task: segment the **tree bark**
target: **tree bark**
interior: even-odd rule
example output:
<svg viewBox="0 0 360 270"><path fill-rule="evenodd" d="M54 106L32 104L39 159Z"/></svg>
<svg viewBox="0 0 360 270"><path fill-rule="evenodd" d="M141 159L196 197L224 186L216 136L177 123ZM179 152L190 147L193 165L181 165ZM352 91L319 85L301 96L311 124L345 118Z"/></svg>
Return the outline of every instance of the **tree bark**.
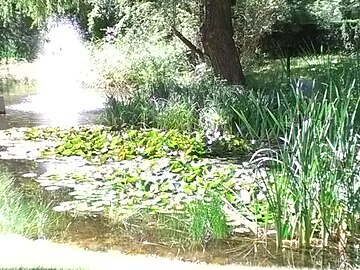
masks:
<svg viewBox="0 0 360 270"><path fill-rule="evenodd" d="M201 38L205 54L209 57L211 64L216 75L228 81L227 83L243 85L245 84L245 78L240 61L239 55L233 37L234 31L232 23L232 6L237 1L231 0L202 0L201 11L201 19L202 23L201 30Z"/></svg>

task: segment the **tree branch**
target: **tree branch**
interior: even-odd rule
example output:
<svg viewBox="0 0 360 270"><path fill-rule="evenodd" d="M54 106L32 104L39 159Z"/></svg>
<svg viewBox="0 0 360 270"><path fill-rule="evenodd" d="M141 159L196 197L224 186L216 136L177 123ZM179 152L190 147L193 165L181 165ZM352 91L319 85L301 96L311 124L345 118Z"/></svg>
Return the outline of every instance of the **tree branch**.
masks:
<svg viewBox="0 0 360 270"><path fill-rule="evenodd" d="M203 62L205 62L205 56L204 52L193 44L190 40L185 37L173 26L171 26L172 32L194 53L197 55L198 55L199 59Z"/></svg>

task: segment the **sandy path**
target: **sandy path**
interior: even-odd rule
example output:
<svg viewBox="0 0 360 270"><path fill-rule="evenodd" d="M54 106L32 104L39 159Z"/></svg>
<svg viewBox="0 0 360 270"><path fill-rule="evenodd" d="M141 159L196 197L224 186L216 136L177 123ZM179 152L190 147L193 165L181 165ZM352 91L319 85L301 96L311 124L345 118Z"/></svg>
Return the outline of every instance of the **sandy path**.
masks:
<svg viewBox="0 0 360 270"><path fill-rule="evenodd" d="M228 270L239 269L246 270L255 269L250 267L232 265L230 266L224 266L192 263L175 260L161 258L152 256L136 255L126 255L119 252L98 252L90 251L64 244L58 244L43 240L30 240L18 235L0 235L0 268L21 267L36 267L40 266L44 268L52 268L56 267L61 268L101 269L123 269L160 270L164 269L169 270ZM256 269L267 269L257 267Z"/></svg>

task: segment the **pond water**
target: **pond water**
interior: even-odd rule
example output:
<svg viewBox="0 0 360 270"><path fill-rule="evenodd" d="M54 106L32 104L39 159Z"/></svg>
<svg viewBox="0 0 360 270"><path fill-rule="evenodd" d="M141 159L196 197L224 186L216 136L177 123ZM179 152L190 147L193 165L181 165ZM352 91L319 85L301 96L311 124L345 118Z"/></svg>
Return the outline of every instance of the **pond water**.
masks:
<svg viewBox="0 0 360 270"><path fill-rule="evenodd" d="M184 261L212 263L225 265L226 264L239 264L257 266L277 266L308 267L338 267L342 265L346 265L352 260L345 254L337 254L337 250L333 249L320 251L319 249L303 250L298 250L289 248L285 248L281 250L276 250L274 238L270 236L267 240L256 239L249 235L237 235L225 241L218 241L210 242L205 246L197 246L185 248L180 246L165 244L159 239L150 236L151 232L144 235L127 234L122 227L121 229L109 225L107 221L98 216L96 217L85 217L77 218L67 227L65 231L53 239L57 242L68 243L87 249L98 251L104 251L113 250L120 251L126 254L148 254L179 259ZM23 176L29 173L33 173L38 175L46 171L47 164L39 162L20 160L0 160L0 165L13 173L17 180L17 184L25 190L29 189L38 188L41 195L42 200L47 203L51 202L55 204L64 199L64 196L68 196L67 192L51 191L44 190L34 181L34 177Z"/></svg>
<svg viewBox="0 0 360 270"><path fill-rule="evenodd" d="M83 89L78 91L73 91L71 95L66 95L51 93L37 93L36 90L31 90L27 93L24 93L21 88L17 89L16 88L4 92L4 96L6 108L6 115L0 115L0 130L7 129L13 127L29 127L41 125L67 126L72 125L80 125L92 123L99 117L104 103L104 98L102 94L92 90Z"/></svg>
<svg viewBox="0 0 360 270"><path fill-rule="evenodd" d="M238 263L247 265L266 266L324 267L339 267L355 260L359 261L360 254L356 254L350 259L347 254L336 254L336 250L298 250L287 248L277 251L273 235L265 240L259 240L247 235L238 235L225 241L210 242L204 247L183 248L175 245L161 244L161 239L151 238L139 235L135 236L126 234L123 229L119 230L111 226L99 217L89 217L87 218L79 218L73 221L63 234L54 241L71 243L92 250L118 250L128 254L153 254L166 257L176 258L188 261L201 261L209 263L225 264ZM90 124L94 122L101 112L103 100L100 94L92 92L81 91L76 95L67 98L51 95L44 95L34 92L24 94L12 90L5 95L7 115L0 115L0 129L7 129L13 127L30 127L40 125L71 125ZM47 202L61 201L67 192L44 190L34 181L34 177L38 176L45 172L50 165L54 166L54 162L44 162L14 159L0 160L0 165L4 167L14 175L19 185L25 190L29 188L39 189L43 200ZM58 166L67 166L64 162L59 162Z"/></svg>

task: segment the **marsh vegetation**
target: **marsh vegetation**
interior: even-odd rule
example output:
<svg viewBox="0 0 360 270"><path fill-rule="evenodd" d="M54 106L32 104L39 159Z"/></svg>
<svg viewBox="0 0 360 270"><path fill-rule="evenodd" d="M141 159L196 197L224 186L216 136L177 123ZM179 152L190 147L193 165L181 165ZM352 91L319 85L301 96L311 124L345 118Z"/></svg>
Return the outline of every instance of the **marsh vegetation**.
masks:
<svg viewBox="0 0 360 270"><path fill-rule="evenodd" d="M4 172L0 179L0 230L16 232L32 237L54 236L64 220L98 220L134 239L180 248L208 247L234 238L275 243L277 249L293 247L299 250L335 250L346 257L345 262L353 264L359 263L360 215L359 93L360 89L359 20L357 2L333 1L306 1L299 5L285 0L270 1L248 1L248 6L239 0L228 8L234 12L225 33L235 43L225 46L223 58L215 45L219 40L208 41L209 13L202 14L198 1L159 3L148 1L129 4L124 1L87 1L77 6L70 1L58 6L48 5L29 10L26 5L33 2L24 0L15 7L3 2L10 12L0 14L4 23L10 25L18 18L31 20L38 31L30 31L27 24L13 24L14 32L4 31L4 35L13 37L15 42L4 43L1 56L5 59L24 57L33 60L29 42L17 39L21 28L29 29L24 35L37 45L52 44L40 40L47 28L46 19L52 14L72 16L78 20L61 19L57 23L76 23L87 64L79 66L80 82L76 80L78 86L100 90L106 97L105 107L97 121L91 125L67 128L52 126L2 131L3 144L2 157L17 156L16 150L40 162L53 162L53 168L33 177L15 189L11 188L12 178ZM40 189L56 197L39 204L29 205L31 198ZM54 46L51 56L63 53L69 48ZM234 51L235 45L241 49L239 64ZM66 104L71 106L72 92L63 90L69 100ZM233 54L235 60L224 65L228 56ZM5 86L9 80L13 76L1 76ZM214 1L207 1L203 9L208 10ZM298 18L307 18L312 24L301 22Z"/></svg>

